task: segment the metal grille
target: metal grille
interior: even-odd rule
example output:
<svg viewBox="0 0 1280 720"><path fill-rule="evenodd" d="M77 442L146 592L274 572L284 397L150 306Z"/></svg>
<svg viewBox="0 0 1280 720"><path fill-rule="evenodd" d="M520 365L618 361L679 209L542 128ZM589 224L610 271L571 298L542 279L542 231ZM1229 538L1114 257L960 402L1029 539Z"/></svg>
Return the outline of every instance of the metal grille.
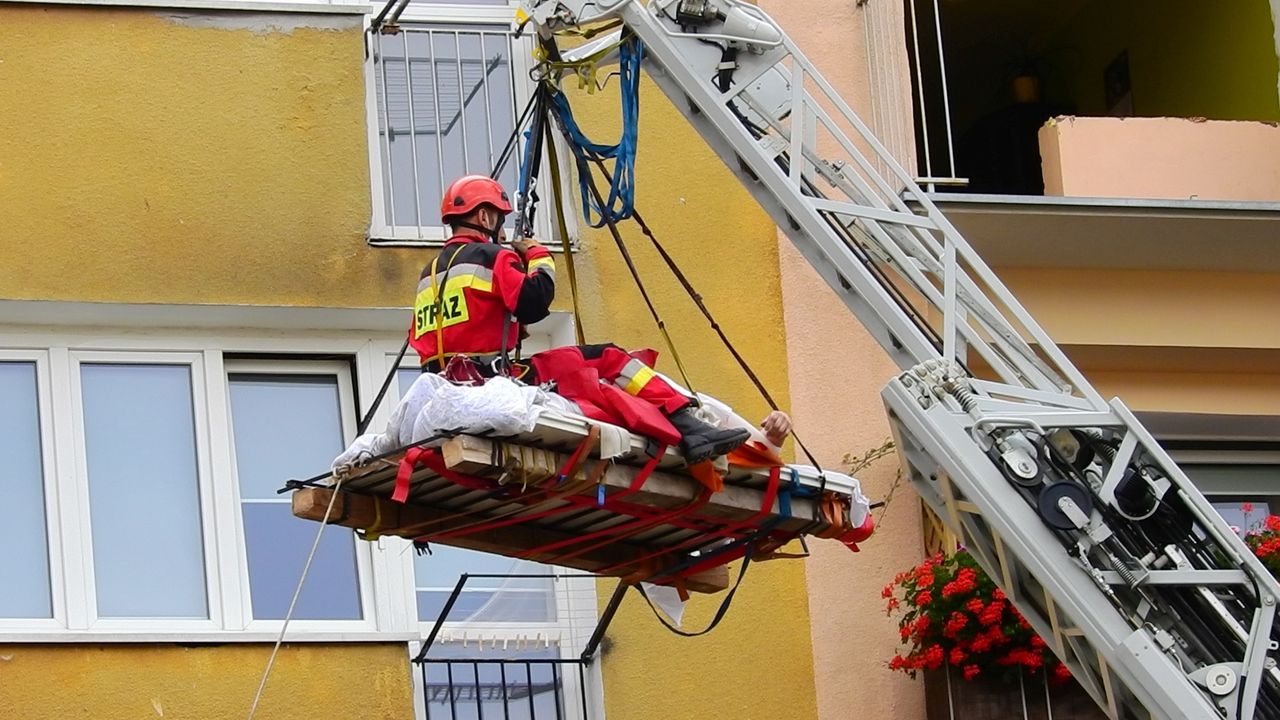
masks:
<svg viewBox="0 0 1280 720"><path fill-rule="evenodd" d="M424 717L428 720L482 720L486 718L501 718L505 720L563 720L567 717L588 718L586 663L579 659L423 659L419 665L424 691ZM566 691L565 673L574 673L577 677L572 694Z"/></svg>
<svg viewBox="0 0 1280 720"><path fill-rule="evenodd" d="M373 33L372 58L376 98L383 221L394 239L439 239L438 202L448 181L467 173L488 174L515 127L515 84L512 69L512 35L504 26L435 26L405 25L395 34ZM499 178L506 186L514 185L516 169L512 163Z"/></svg>

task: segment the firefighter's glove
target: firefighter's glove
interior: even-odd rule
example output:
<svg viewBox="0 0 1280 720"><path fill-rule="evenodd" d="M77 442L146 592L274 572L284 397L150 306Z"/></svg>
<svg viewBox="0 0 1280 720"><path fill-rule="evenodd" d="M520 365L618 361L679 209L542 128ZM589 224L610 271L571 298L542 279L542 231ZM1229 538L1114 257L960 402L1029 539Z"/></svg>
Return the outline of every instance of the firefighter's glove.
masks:
<svg viewBox="0 0 1280 720"><path fill-rule="evenodd" d="M533 248L542 246L535 238L523 238L512 242L512 247L522 258L527 257L528 252Z"/></svg>

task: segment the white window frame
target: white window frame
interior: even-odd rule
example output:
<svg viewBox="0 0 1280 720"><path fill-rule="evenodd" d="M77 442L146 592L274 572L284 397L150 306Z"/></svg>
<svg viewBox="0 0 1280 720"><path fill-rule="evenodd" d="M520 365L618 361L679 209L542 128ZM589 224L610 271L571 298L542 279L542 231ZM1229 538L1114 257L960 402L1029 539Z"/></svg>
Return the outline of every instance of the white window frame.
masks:
<svg viewBox="0 0 1280 720"><path fill-rule="evenodd" d="M362 407L344 401L344 430L353 438L356 414L363 414L376 395L401 346L407 310L360 311L176 306L160 312L139 306L102 307L76 303L41 303L39 308L17 301L0 304L5 318L22 317L21 325L0 325L0 360L36 362L53 613L53 619L0 619L0 642L271 642L277 638L281 621L251 621L247 590L248 580L230 414L228 372L254 371L259 361L238 359L247 355L271 356L260 369L291 375L299 371L338 372L341 393L356 394ZM206 563L210 621L91 619L91 554L85 552L91 540L85 520L88 510L83 476L83 434L77 432L79 362L191 362ZM373 543L359 542L357 551L363 619L359 621L290 621L287 639L291 642L377 641L410 642L424 637L417 615L412 553L407 541L387 536ZM580 652L596 623L596 592L593 578L571 576L557 586L557 624L538 627L545 635L556 626L563 653ZM531 331L552 347L573 342L571 315L557 311ZM396 403L385 400L371 419L371 429L384 428ZM337 332L296 329L336 326L380 328ZM94 326L59 324L56 319L70 317ZM313 359L321 357L351 357L352 362ZM241 329L223 329L231 322Z"/></svg>
<svg viewBox="0 0 1280 720"><path fill-rule="evenodd" d="M53 4L158 8L175 8L222 11L231 10L266 12L292 12L310 14L367 14L379 10L380 5L354 0L347 2L324 0L3 0L6 2L49 3Z"/></svg>
<svg viewBox="0 0 1280 720"><path fill-rule="evenodd" d="M377 40L373 33L366 33L368 56L365 62L366 108L368 134L372 209L368 240L371 245L382 247L439 247L448 239L442 225L391 225L386 208L386 179L381 144L374 56L374 44ZM398 20L400 24L441 26L458 25L489 25L495 30L510 30L518 3L512 2L505 5L484 6L441 4L415 4L410 2ZM527 33L511 44L511 67L516 115L535 87L528 74L532 67L533 38ZM535 234L541 238L552 238L553 230L549 216L552 195L546 185L549 181L549 168L544 156L539 179L539 194L544 200L535 220ZM556 145L562 168L561 193L566 198L570 198L568 147L557 137ZM566 208L566 222L571 248L578 247L576 217L570 208ZM422 208L422 216L427 219L436 215L436 204L429 203ZM518 142L510 162L518 167L522 143ZM560 248L560 242L547 243L549 247Z"/></svg>
<svg viewBox="0 0 1280 720"><path fill-rule="evenodd" d="M306 360L262 360L224 359L223 376L227 391L227 450L232 480L229 491L234 501L235 548L237 552L240 590L238 607L242 610L241 624L245 630L279 633L283 620L252 619L251 592L238 469L234 445L234 419L230 407L230 375L237 374L335 377L338 385L343 443L349 445L356 436L355 399L349 364L338 361ZM359 541L353 535L361 613L360 620L290 620L290 628L303 632L310 630L377 631L375 604L372 597L373 581L373 561L370 543Z"/></svg>
<svg viewBox="0 0 1280 720"><path fill-rule="evenodd" d="M218 555L215 548L217 534L213 515L204 511L214 497L210 452L205 370L202 353L138 351L133 352L72 350L68 352L71 420L73 429L74 477L70 495L76 499L73 517L65 527L77 526L75 546L83 564L78 575L68 578L79 585L79 592L69 593L69 599L78 599L69 620L72 627L104 632L139 632L158 625L178 631L208 631L220 629L223 621L222 602L216 590L218 571ZM81 381L84 364L103 364L127 366L170 365L187 366L190 370L198 494L205 572L205 585L209 619L155 618L104 618L98 617L92 539L88 468L84 427L84 408Z"/></svg>
<svg viewBox="0 0 1280 720"><path fill-rule="evenodd" d="M22 619L0 618L0 635L13 630L55 631L67 627L66 581L64 575L64 564L58 560L63 556L63 539L58 478L60 466L54 443L53 387L51 382L49 352L41 350L0 350L0 362L31 363L35 366L38 427L41 444L40 454L46 531L46 548L51 598L51 617Z"/></svg>
<svg viewBox="0 0 1280 720"><path fill-rule="evenodd" d="M347 356L355 359L360 398L372 398L381 380L378 358L401 341L391 333L352 332L327 335L302 331L288 337L281 334L290 324L271 330L141 332L125 324L116 328L74 326L62 331L26 326L0 326L0 359L36 362L41 402L41 438L45 470L53 619L0 619L0 642L274 642L282 621L251 621L246 599L247 572L239 525L238 484L234 475L227 378L224 358L225 354L298 355L301 363L324 363L315 356ZM80 362L191 363L206 566L206 587L209 594L210 620L95 618L88 513L78 375ZM291 621L288 640L305 642L362 641L403 642L417 637L405 611L404 587L387 570L397 562L373 545L356 551L371 556L359 574L363 621ZM91 316L97 309L68 303L66 314ZM354 392L347 363L335 363L344 367L340 376ZM195 308L185 312L218 316L218 311ZM354 407L348 407L346 422L354 429ZM104 313L106 323L121 319L113 313ZM264 316L264 324L274 326L279 319Z"/></svg>

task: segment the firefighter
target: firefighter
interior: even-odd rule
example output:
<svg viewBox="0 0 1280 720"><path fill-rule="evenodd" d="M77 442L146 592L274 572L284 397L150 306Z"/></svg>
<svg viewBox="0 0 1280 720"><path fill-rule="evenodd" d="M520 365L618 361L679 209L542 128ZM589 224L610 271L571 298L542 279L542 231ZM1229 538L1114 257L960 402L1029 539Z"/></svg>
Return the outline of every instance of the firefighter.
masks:
<svg viewBox="0 0 1280 720"><path fill-rule="evenodd" d="M470 175L457 180L445 191L441 211L442 222L451 228L451 236L438 256L423 270L416 295L410 343L419 354L424 371L452 374L459 362L483 378L506 373L528 384L553 383L588 367L603 380L660 409L677 434L687 463L692 464L730 452L751 437L748 431L738 428L718 429L697 418L692 400L662 379L644 361L612 344L561 347L532 355L526 363L510 364L507 353L516 347L524 327L547 317L554 296L556 267L550 252L531 238L518 239L507 248L500 245L506 238L503 222L512 209L508 196L498 182L486 176Z"/></svg>

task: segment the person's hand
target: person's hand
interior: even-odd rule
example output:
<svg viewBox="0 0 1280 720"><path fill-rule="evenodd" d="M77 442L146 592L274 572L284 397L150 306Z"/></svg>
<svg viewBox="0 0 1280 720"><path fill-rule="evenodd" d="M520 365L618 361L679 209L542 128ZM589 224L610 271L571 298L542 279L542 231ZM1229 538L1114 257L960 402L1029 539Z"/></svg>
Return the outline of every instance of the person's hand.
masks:
<svg viewBox="0 0 1280 720"><path fill-rule="evenodd" d="M535 238L529 237L516 240L512 242L512 247L521 257L525 257L530 250L535 247L540 247L541 245Z"/></svg>
<svg viewBox="0 0 1280 720"><path fill-rule="evenodd" d="M791 431L791 419L787 414L781 411L772 411L761 424L761 428L769 442L775 446L781 446Z"/></svg>

